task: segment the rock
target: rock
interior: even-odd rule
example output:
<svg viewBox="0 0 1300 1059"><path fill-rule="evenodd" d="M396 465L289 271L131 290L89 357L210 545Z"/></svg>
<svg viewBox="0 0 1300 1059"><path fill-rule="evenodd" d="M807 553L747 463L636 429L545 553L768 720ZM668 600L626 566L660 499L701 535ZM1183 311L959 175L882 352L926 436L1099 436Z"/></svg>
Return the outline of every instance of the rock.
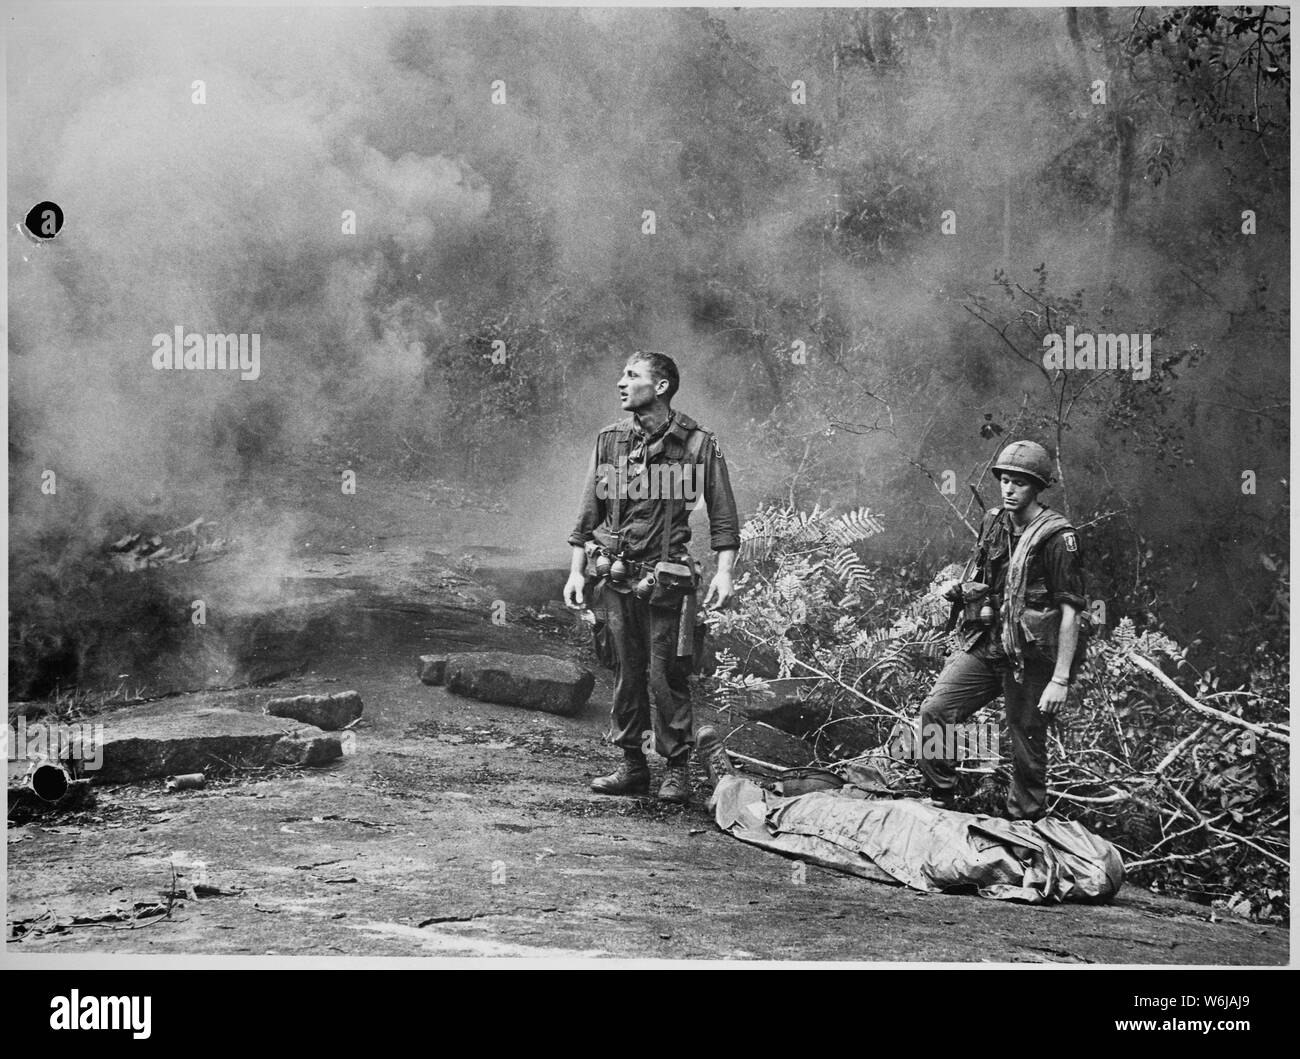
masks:
<svg viewBox="0 0 1300 1059"><path fill-rule="evenodd" d="M520 655L503 652L477 652L421 657L421 680L427 684L446 686L449 691L485 701L534 709L570 717L584 705L594 688L595 674L569 661L540 655Z"/></svg>
<svg viewBox="0 0 1300 1059"><path fill-rule="evenodd" d="M702 705L694 709L696 728L711 724L715 727L728 750L780 767L803 767L812 763L816 755L813 747L805 740L772 727L763 722L749 721L735 716L730 710L721 712Z"/></svg>
<svg viewBox="0 0 1300 1059"><path fill-rule="evenodd" d="M321 732L317 734L303 734L283 737L276 749L276 759L278 763L305 766L319 766L341 758L343 754L341 737L335 733Z"/></svg>
<svg viewBox="0 0 1300 1059"><path fill-rule="evenodd" d="M339 730L362 716L363 706L359 693L354 690L327 695L302 695L271 700L263 707L263 713L270 716L291 718L327 731Z"/></svg>
<svg viewBox="0 0 1300 1059"><path fill-rule="evenodd" d="M427 655L420 657L420 679L425 685L436 686L444 684L447 661L447 655Z"/></svg>
<svg viewBox="0 0 1300 1059"><path fill-rule="evenodd" d="M312 742L326 733L302 723L228 709L166 703L153 703L105 716L101 743L102 760L98 769L85 765L85 775L97 783L125 783L186 773L224 771L282 763L314 764L322 760L329 750Z"/></svg>
<svg viewBox="0 0 1300 1059"><path fill-rule="evenodd" d="M811 686L810 681L794 678L769 680L766 684L747 689L739 689L728 694L727 699L732 712L748 720L764 722L789 733L801 736L815 728L827 718L829 712L821 702L800 698L801 689L805 691Z"/></svg>

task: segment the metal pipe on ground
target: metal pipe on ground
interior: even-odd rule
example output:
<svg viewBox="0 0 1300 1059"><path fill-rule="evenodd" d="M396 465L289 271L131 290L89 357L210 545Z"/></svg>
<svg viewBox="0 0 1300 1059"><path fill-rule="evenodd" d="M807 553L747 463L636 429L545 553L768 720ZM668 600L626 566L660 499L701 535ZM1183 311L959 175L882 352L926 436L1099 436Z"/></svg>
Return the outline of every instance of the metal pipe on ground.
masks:
<svg viewBox="0 0 1300 1059"><path fill-rule="evenodd" d="M29 771L27 777L27 786L38 798L47 803L54 803L63 799L72 786L74 780L67 768L58 762L44 761L35 764Z"/></svg>

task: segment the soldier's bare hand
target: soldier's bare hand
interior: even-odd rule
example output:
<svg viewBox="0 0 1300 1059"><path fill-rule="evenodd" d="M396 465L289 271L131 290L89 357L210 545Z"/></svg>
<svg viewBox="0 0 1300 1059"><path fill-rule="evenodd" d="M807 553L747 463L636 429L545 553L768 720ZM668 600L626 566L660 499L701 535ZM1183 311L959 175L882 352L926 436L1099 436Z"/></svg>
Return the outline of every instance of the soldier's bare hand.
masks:
<svg viewBox="0 0 1300 1059"><path fill-rule="evenodd" d="M1046 718L1052 718L1058 716L1063 710L1066 704L1068 696L1068 688L1057 683L1048 683L1040 697L1038 707L1041 714Z"/></svg>
<svg viewBox="0 0 1300 1059"><path fill-rule="evenodd" d="M712 578L704 600L704 606L711 610L720 610L725 608L734 596L734 588L732 576L729 572L719 571Z"/></svg>
<svg viewBox="0 0 1300 1059"><path fill-rule="evenodd" d="M585 588L585 579L582 573L571 573L566 582L563 593L564 604L571 609L580 610L584 608L583 596Z"/></svg>

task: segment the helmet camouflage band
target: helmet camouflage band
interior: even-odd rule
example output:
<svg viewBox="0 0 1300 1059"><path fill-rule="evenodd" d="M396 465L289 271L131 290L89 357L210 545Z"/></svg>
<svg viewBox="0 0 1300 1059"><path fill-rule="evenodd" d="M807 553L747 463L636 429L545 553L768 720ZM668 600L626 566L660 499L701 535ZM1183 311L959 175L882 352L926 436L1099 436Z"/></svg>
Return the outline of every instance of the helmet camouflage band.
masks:
<svg viewBox="0 0 1300 1059"><path fill-rule="evenodd" d="M1006 473L1021 474L1035 480L1041 489L1047 488L1053 480L1053 462L1046 448L1034 442L1022 440L1014 442L1002 450L997 463L992 467L995 473Z"/></svg>

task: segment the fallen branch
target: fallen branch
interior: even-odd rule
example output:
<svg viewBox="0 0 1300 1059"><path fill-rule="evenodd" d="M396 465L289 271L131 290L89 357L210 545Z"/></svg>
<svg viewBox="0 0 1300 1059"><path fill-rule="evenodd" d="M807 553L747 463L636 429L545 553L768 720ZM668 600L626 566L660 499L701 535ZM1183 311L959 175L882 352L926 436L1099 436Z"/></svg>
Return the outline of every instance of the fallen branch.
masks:
<svg viewBox="0 0 1300 1059"><path fill-rule="evenodd" d="M726 750L727 755L734 760L761 768L779 774L789 770L784 767L772 764L737 752L732 750Z"/></svg>
<svg viewBox="0 0 1300 1059"><path fill-rule="evenodd" d="M1197 808L1190 803L1183 794L1174 787L1166 778L1165 780L1166 785L1170 794L1187 810L1190 815L1190 819L1194 820L1198 826L1206 826L1206 822L1204 817Z"/></svg>
<svg viewBox="0 0 1300 1059"><path fill-rule="evenodd" d="M1169 690L1176 694L1184 703L1204 714L1224 723L1249 731L1258 736L1290 746L1289 729L1287 734L1278 733L1262 726L1205 705L1188 694L1166 675L1153 662L1134 652L1130 652L1126 657L1136 665L1150 674Z"/></svg>
<svg viewBox="0 0 1300 1059"><path fill-rule="evenodd" d="M1162 847L1172 842L1201 830L1206 826L1206 822L1198 822L1191 827L1167 836L1148 849L1148 854L1154 853ZM1226 811L1209 820L1209 824L1215 822L1230 814Z"/></svg>
<svg viewBox="0 0 1300 1059"><path fill-rule="evenodd" d="M1048 795L1061 799L1091 805L1116 804L1131 800L1133 796L1127 792L1115 792L1110 795L1098 797L1092 796L1074 795L1048 788Z"/></svg>
<svg viewBox="0 0 1300 1059"><path fill-rule="evenodd" d="M1221 837L1227 838L1244 845L1280 864L1289 870L1289 862L1241 836L1212 827L1207 826L1206 830Z"/></svg>
<svg viewBox="0 0 1300 1059"><path fill-rule="evenodd" d="M794 656L792 663L822 678L833 682L859 699L900 721L911 726L913 720L875 700L838 678ZM738 630L746 635L761 646L765 646L759 638L743 628Z"/></svg>
<svg viewBox="0 0 1300 1059"><path fill-rule="evenodd" d="M1126 863L1125 868L1127 872L1136 868L1155 864L1186 861L1198 859L1208 854L1224 851L1233 847L1233 843L1225 843L1191 854L1173 854L1157 858L1152 858Z"/></svg>
<svg viewBox="0 0 1300 1059"><path fill-rule="evenodd" d="M793 663L825 679L830 680L863 701L900 721L902 721L910 726L913 720L862 693L855 688L836 677L821 670L797 658L792 659Z"/></svg>
<svg viewBox="0 0 1300 1059"><path fill-rule="evenodd" d="M1210 722L1206 722L1179 742L1154 769L1154 774L1159 776L1180 756L1186 748L1201 737L1210 726Z"/></svg>

